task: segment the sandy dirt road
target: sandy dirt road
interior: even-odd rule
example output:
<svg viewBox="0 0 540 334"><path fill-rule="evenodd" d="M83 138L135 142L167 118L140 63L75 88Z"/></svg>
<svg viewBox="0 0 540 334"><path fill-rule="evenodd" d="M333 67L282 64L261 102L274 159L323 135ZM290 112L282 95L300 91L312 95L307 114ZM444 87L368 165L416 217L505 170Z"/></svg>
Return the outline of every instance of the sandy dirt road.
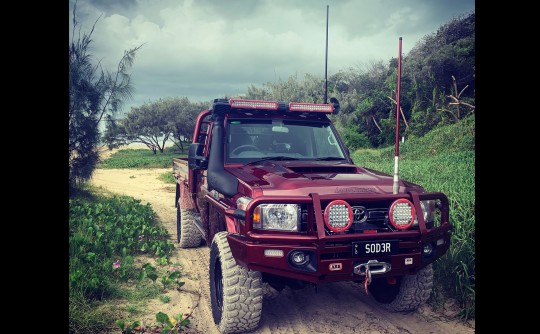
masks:
<svg viewBox="0 0 540 334"><path fill-rule="evenodd" d="M390 333L432 333L455 334L475 333L474 321L466 323L451 319L432 311L427 305L414 312L392 313L379 306L371 297L366 295L361 286L353 283L338 282L297 290L284 289L281 293L265 285L262 314L259 328L250 333L270 334L355 333L385 334ZM144 324L155 324L155 314L160 311L168 314L191 313L191 323L185 332L218 334L211 315L208 284L209 248L205 245L194 249L182 249L178 247L171 257L171 264L179 264L182 269L182 281L186 282L181 291L173 290L166 294L172 299L166 304L158 300L147 305L148 314L140 318ZM172 241L176 244L176 210L174 204L175 186L159 180L158 176L163 173L171 172L171 169L96 169L92 179L93 184L113 192L130 196L141 200L143 204L150 203L162 224L168 229Z"/></svg>

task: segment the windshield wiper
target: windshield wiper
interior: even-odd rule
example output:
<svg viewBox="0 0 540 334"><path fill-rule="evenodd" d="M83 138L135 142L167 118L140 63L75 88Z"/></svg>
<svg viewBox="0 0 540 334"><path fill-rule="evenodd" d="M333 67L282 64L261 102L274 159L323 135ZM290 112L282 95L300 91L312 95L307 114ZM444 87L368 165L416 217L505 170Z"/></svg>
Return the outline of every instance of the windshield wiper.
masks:
<svg viewBox="0 0 540 334"><path fill-rule="evenodd" d="M251 165L266 161L271 160L276 160L280 161L289 160L299 160L296 158L285 156L269 156L271 157L267 157L250 162L245 164L246 165Z"/></svg>
<svg viewBox="0 0 540 334"><path fill-rule="evenodd" d="M347 160L344 158L338 157L334 157L330 156L328 157L322 157L314 159L314 160L319 161L325 161L342 160Z"/></svg>

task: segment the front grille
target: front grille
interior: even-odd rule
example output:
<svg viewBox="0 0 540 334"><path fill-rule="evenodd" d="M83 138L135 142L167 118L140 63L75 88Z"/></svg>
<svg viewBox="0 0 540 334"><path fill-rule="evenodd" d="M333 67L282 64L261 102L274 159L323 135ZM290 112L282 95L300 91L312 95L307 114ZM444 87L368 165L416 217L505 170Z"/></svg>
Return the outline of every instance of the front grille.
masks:
<svg viewBox="0 0 540 334"><path fill-rule="evenodd" d="M343 233L362 233L366 230L375 230L378 232L387 232L395 230L391 224L388 215L391 202L387 201L381 201L377 202L355 203L350 203L353 213L353 222L351 227ZM310 216L307 208L302 208L302 216L301 231L307 231L308 221ZM325 227L326 234L330 235L335 233ZM324 208L320 211L324 216L324 209L328 203L322 203ZM316 224L313 225L314 230L317 230ZM311 216L314 218L314 212Z"/></svg>
<svg viewBox="0 0 540 334"><path fill-rule="evenodd" d="M353 216L353 222L352 226L349 230L353 233L361 232L364 230L372 230L389 231L391 225L388 216L389 208L367 208L363 206L352 206Z"/></svg>

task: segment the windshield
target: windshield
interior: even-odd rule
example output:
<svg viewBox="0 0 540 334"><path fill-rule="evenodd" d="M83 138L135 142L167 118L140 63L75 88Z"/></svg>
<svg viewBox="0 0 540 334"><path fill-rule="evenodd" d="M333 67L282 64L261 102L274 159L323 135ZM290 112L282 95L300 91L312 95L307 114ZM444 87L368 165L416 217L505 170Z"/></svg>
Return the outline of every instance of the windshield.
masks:
<svg viewBox="0 0 540 334"><path fill-rule="evenodd" d="M226 162L231 163L248 163L260 160L271 160L273 156L278 160L346 160L345 155L335 135L330 123L315 121L299 121L276 119L229 119L227 123Z"/></svg>

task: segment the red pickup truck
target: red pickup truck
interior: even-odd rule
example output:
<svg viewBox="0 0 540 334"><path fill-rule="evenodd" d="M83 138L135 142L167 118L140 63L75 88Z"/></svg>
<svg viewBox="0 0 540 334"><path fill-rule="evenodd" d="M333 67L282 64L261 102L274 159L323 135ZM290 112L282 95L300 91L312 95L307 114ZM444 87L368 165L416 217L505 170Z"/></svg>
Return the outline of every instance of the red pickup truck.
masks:
<svg viewBox="0 0 540 334"><path fill-rule="evenodd" d="M179 246L184 248L201 246L205 242L210 248L209 282L213 317L218 329L223 333L248 331L257 328L261 317L264 281L278 291L286 287L298 289L306 285L342 281L354 281L371 296L389 309L397 311L414 310L429 298L433 284L432 263L449 249L451 234L448 198L441 192L425 192L421 186L400 179L398 192L393 191L393 176L355 165L328 115L339 112L339 102L335 99L323 104L233 99L215 99L211 107L199 113L187 158L173 158L173 173L177 181L175 200Z"/></svg>

